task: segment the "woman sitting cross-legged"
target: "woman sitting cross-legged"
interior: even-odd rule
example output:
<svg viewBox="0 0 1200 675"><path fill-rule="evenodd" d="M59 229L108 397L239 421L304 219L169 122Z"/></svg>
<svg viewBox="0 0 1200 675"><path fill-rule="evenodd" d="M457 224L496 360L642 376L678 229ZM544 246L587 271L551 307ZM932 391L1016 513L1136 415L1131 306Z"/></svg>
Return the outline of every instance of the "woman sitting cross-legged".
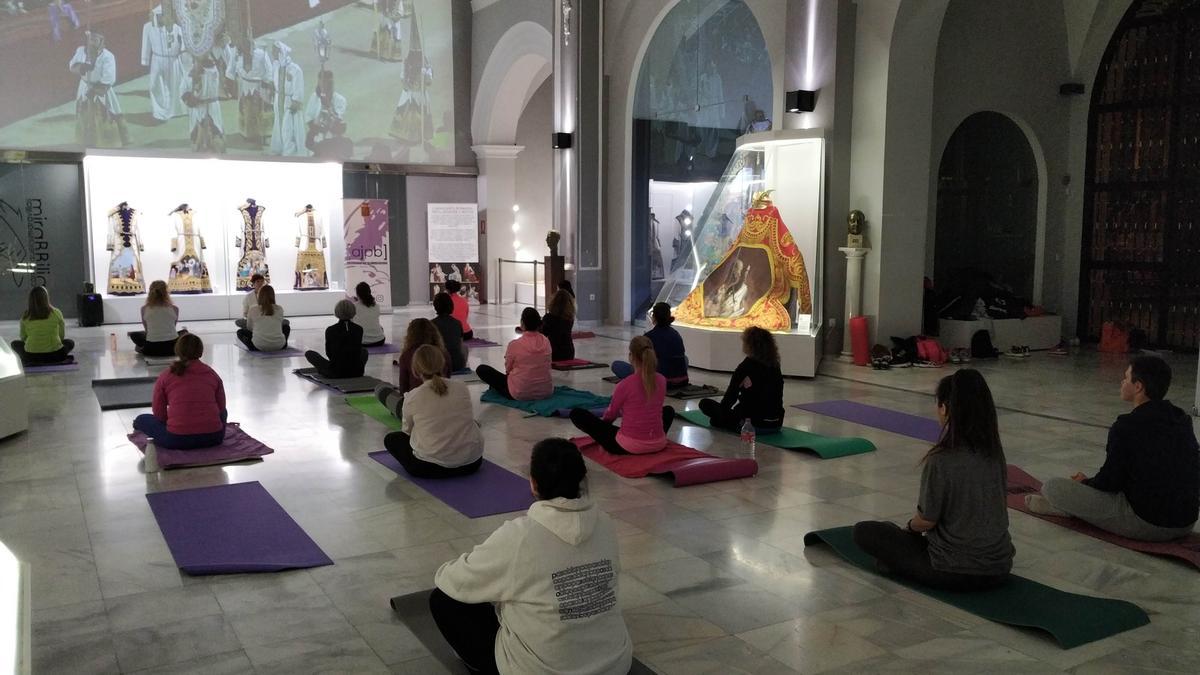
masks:
<svg viewBox="0 0 1200 675"><path fill-rule="evenodd" d="M65 322L61 311L52 305L47 289L43 286L36 286L31 289L28 296L28 305L19 322L19 339L12 342L11 346L26 366L63 363L68 360L75 344L72 340L65 338Z"/></svg>
<svg viewBox="0 0 1200 675"><path fill-rule="evenodd" d="M218 446L224 440L227 415L225 394L222 381L215 371L201 360L205 346L198 335L184 333L176 342L175 353L178 359L157 378L153 389L152 414L141 414L134 419L133 427L155 441L157 447L186 450Z"/></svg>
<svg viewBox="0 0 1200 675"><path fill-rule="evenodd" d="M386 340L386 335L381 325L380 308L372 292L370 285L365 282L359 282L355 288L355 301L357 305L356 311L352 320L363 329L363 346L370 347L382 345Z"/></svg>
<svg viewBox="0 0 1200 675"><path fill-rule="evenodd" d="M1006 460L1001 445L992 395L982 375L974 369L963 369L942 379L936 388L937 414L942 426L941 438L924 457L917 511L903 530L893 522L862 521L853 527L854 543L874 558L883 573L900 576L930 587L954 591L982 590L1002 584L1009 576L1015 551L1009 535L1006 499Z"/></svg>
<svg viewBox="0 0 1200 675"><path fill-rule="evenodd" d="M136 346L136 351L146 356L164 357L173 355L177 339L184 331L177 330L179 310L171 299L166 282L159 279L150 284L146 300L141 310L141 319L144 330L132 332L128 335Z"/></svg>
<svg viewBox="0 0 1200 675"><path fill-rule="evenodd" d="M402 408L403 430L386 434L384 441L385 448L411 475L422 478L440 478L466 475L477 471L482 464L483 440L480 428L471 415L472 404L466 384L443 377L445 362L443 351L431 345L422 345L415 351L411 367L424 383L405 394Z"/></svg>
<svg viewBox="0 0 1200 675"><path fill-rule="evenodd" d="M552 349L552 361L567 361L575 358L575 348L573 342L573 329L576 312L574 296L563 289L559 289L551 297L549 301L546 314L542 317L542 324L540 330L550 342Z"/></svg>
<svg viewBox="0 0 1200 675"><path fill-rule="evenodd" d="M283 308L276 303L276 295L272 286L268 284L261 287L257 293L257 304L251 307L246 316L247 327L238 329L237 338L251 351L278 351L286 349L290 332L290 326L284 316Z"/></svg>
<svg viewBox="0 0 1200 675"><path fill-rule="evenodd" d="M442 291L433 297L433 307L436 315L432 322L439 331L451 360L451 371L458 371L466 367L469 352L468 347L464 344L462 324L453 315L454 304L450 294Z"/></svg>
<svg viewBox="0 0 1200 675"><path fill-rule="evenodd" d="M699 402L699 409L709 417L712 426L738 432L745 418L749 418L756 429L778 430L782 425L784 416L783 401L783 379L780 368L779 352L773 336L769 331L756 327L746 328L742 335L742 347L745 358L734 371L724 396L720 402L706 398Z"/></svg>
<svg viewBox="0 0 1200 675"><path fill-rule="evenodd" d="M399 367L398 386L378 385L375 390L376 397L395 417L402 418L401 407L406 393L420 386L424 381L413 368L413 359L418 348L424 345L434 346L442 352L445 366L442 372L443 377L449 378L451 374L449 367L450 359L438 330L430 320L423 318L412 319L408 325L401 354L395 363Z"/></svg>
<svg viewBox="0 0 1200 675"><path fill-rule="evenodd" d="M368 353L362 343L364 330L361 326L353 322L356 312L355 304L345 298L335 303L334 314L338 321L325 329L325 347L327 358L312 350L306 351L305 356L324 378L354 378L363 376L368 357Z"/></svg>
<svg viewBox="0 0 1200 675"><path fill-rule="evenodd" d="M489 365L483 364L476 368L477 376L499 394L512 400L536 400L550 397L555 392L551 373L551 345L546 336L539 332L542 321L535 308L527 307L521 312L521 336L508 343L505 354L505 372L501 372Z"/></svg>
<svg viewBox="0 0 1200 675"><path fill-rule="evenodd" d="M676 414L672 407L663 405L666 393L666 378L656 371L656 357L654 347L649 338L639 335L631 340L629 355L636 376L624 378L615 388L610 404L602 418L598 418L590 411L578 408L571 410L570 419L576 427L594 439L608 452L614 454L647 454L662 450L668 444L666 435ZM619 416L623 419L619 428L611 423Z"/></svg>
<svg viewBox="0 0 1200 675"><path fill-rule="evenodd" d="M688 362L682 337L671 325L674 321L670 305L664 302L656 302L651 311L653 328L644 334L653 344L658 363L658 372L664 376L669 387L680 387L689 384ZM619 378L625 378L633 374L634 368L629 362L617 360L611 364L612 372Z"/></svg>
<svg viewBox="0 0 1200 675"><path fill-rule="evenodd" d="M524 516L503 523L484 543L441 567L434 576L436 586L429 599L431 614L444 638L472 672L515 674L538 673L571 673L595 675L626 675L632 663L632 643L617 601L620 566L618 543L614 522L591 501L585 486L586 468L578 449L567 440L552 437L534 445L530 463L530 485L537 500Z"/></svg>

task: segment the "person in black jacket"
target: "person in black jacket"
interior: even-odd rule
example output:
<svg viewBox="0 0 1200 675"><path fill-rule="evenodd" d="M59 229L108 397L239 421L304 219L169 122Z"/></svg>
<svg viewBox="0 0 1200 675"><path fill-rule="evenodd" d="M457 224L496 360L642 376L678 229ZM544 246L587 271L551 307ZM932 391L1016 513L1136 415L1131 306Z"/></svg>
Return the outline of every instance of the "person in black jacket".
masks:
<svg viewBox="0 0 1200 675"><path fill-rule="evenodd" d="M554 293L548 304L547 312L542 319L541 332L550 340L552 351L552 361L563 361L575 359L575 351L572 334L576 310L573 296L566 290L561 288Z"/></svg>
<svg viewBox="0 0 1200 675"><path fill-rule="evenodd" d="M783 403L783 385L778 348L772 334L767 330L756 327L746 328L742 335L742 348L746 357L735 370L722 400L702 399L699 403L699 409L708 416L713 426L738 432L745 418L750 418L753 425L759 429L777 429L782 426L784 414Z"/></svg>
<svg viewBox="0 0 1200 675"><path fill-rule="evenodd" d="M1025 502L1032 512L1047 515L1073 516L1106 530L1128 538L1154 542L1169 541L1190 535L1200 513L1200 458L1190 416L1164 398L1171 382L1171 370L1166 362L1155 356L1138 356L1130 362L1121 385L1122 399L1133 404L1133 411L1118 417L1109 431L1105 462L1097 474L1090 478L1079 472L1070 478L1051 478L1044 483L1041 495L1028 495Z"/></svg>
<svg viewBox="0 0 1200 675"><path fill-rule="evenodd" d="M356 313L356 308L351 301L344 299L335 304L334 314L338 322L326 328L325 334L327 358L310 349L304 354L311 365L325 378L343 378L362 377L369 354L362 346L363 328L351 321Z"/></svg>
<svg viewBox="0 0 1200 675"><path fill-rule="evenodd" d="M463 343L464 338L462 325L459 320L452 316L454 306L450 293L440 292L433 297L433 307L436 315L432 322L441 335L447 351L450 356L452 371L458 371L466 368L469 350Z"/></svg>

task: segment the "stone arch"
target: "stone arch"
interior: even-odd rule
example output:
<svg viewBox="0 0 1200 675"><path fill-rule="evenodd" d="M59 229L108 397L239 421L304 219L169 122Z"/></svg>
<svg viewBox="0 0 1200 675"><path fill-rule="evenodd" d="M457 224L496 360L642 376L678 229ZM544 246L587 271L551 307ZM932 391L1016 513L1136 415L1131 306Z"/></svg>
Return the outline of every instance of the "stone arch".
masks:
<svg viewBox="0 0 1200 675"><path fill-rule="evenodd" d="M474 99L471 127L473 145L510 145L515 143L519 120L529 100L551 73L553 60L553 38L545 27L530 21L523 21L514 25L500 38L487 60Z"/></svg>

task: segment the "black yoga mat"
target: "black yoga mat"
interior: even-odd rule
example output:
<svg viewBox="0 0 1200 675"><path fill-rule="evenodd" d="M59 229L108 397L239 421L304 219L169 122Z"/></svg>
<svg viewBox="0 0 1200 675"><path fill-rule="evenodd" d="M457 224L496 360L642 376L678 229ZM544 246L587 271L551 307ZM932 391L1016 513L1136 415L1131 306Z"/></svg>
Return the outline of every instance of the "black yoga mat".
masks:
<svg viewBox="0 0 1200 675"><path fill-rule="evenodd" d="M151 407L153 388L157 377L137 377L133 378L99 379L92 381L93 390L102 411L132 408Z"/></svg>

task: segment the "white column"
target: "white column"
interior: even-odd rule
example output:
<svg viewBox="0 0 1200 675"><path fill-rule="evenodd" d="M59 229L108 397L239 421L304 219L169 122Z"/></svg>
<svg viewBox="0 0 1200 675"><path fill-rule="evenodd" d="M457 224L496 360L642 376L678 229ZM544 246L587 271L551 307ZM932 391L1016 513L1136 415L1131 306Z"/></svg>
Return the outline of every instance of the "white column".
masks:
<svg viewBox="0 0 1200 675"><path fill-rule="evenodd" d="M841 357L845 360L852 358L851 337L849 322L851 318L862 314L862 281L864 260L870 248L839 247L839 251L843 252L846 257L847 264L845 302L845 324L843 328L843 346Z"/></svg>
<svg viewBox="0 0 1200 675"><path fill-rule="evenodd" d="M486 221L486 233L480 240L480 256L486 270L487 284L486 296L489 302L498 301L497 284L498 272L496 259L500 257L512 259L514 251L513 245L517 235L512 230L513 206L516 202L516 187L517 157L525 146L511 145L476 145L471 147L477 156L479 169L478 182L478 195L481 217Z"/></svg>

